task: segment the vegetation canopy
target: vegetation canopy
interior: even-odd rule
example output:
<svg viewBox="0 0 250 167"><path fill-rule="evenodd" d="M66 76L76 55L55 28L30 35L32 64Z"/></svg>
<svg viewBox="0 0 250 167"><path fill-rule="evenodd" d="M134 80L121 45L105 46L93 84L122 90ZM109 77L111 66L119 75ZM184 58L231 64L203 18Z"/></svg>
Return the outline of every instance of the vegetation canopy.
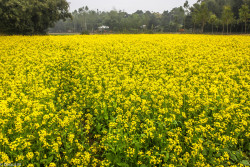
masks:
<svg viewBox="0 0 250 167"><path fill-rule="evenodd" d="M98 33L98 26L109 26L109 32L124 33L153 33L176 32L182 32L205 33L209 32L216 33L220 32L229 34L230 33L245 33L249 32L250 27L249 24L249 20L250 16L249 11L250 0L199 0L191 6L187 0L182 6L176 7L168 11L164 11L163 13L148 11L137 10L137 11L131 14L125 11L117 10L106 11L92 10L85 6L78 9L72 12L73 20L67 18L66 22L61 21L57 22L54 28L50 29L50 32L59 33L72 32L79 33L84 31L88 31L94 33Z"/></svg>
<svg viewBox="0 0 250 167"><path fill-rule="evenodd" d="M8 34L44 34L48 28L53 26L56 21L60 20L64 20L67 18L71 18L71 15L68 10L69 6L68 2L65 0L9 0L0 0L0 32Z"/></svg>

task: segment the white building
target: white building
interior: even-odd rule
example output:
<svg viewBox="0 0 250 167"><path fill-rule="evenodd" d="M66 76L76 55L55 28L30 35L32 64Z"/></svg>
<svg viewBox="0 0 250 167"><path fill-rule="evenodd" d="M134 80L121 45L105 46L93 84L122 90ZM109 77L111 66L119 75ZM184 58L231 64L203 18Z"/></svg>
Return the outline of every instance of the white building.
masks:
<svg viewBox="0 0 250 167"><path fill-rule="evenodd" d="M109 26L105 26L103 25L99 27L98 26L98 30L102 32L105 30L108 30L109 28Z"/></svg>

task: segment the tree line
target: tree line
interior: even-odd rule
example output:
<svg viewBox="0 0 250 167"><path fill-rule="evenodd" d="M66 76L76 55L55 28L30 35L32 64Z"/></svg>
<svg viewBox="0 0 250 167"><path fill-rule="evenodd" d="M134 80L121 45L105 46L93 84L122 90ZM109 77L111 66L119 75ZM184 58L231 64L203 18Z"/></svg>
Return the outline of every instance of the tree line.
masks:
<svg viewBox="0 0 250 167"><path fill-rule="evenodd" d="M66 0L41 0L37 1L31 0L22 1L18 0L0 0L0 33L19 34L43 34L47 32L56 33L64 33L68 32L77 33L96 33L105 31L117 33L153 33L176 32L205 33L211 33L220 32L229 34L230 33L248 33L250 28L249 23L250 14L249 13L250 0L198 0L195 4L191 5L186 1L182 6L171 9L173 10L161 12L163 13L138 10L134 13L130 14L125 11L112 10L107 12L96 10L91 10L86 6L80 8L70 13L68 10L69 9L69 5ZM110 28L107 30L100 29L100 26L105 26Z"/></svg>
<svg viewBox="0 0 250 167"><path fill-rule="evenodd" d="M68 19L64 22L60 21L56 23L55 27L50 29L50 32L77 32L75 33L84 32L98 32L98 28L102 25L109 26L109 31L113 32L124 33L156 32L178 32L182 31L196 33L214 32L231 33L247 33L249 29L249 17L250 19L249 8L250 3L249 0L199 0L194 4L190 6L187 0L182 6L174 8L170 11L165 11L162 13L138 10L130 15L127 12L123 11L112 10L108 12L91 10L86 6L72 12L73 19Z"/></svg>

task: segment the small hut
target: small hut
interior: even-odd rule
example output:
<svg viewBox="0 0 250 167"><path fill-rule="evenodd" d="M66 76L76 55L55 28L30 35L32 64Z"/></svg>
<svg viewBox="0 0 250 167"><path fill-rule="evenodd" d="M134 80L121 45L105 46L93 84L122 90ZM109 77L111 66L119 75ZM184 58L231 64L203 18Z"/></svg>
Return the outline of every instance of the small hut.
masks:
<svg viewBox="0 0 250 167"><path fill-rule="evenodd" d="M98 27L98 31L101 32L107 32L105 31L109 30L109 26L107 26L101 25L103 26Z"/></svg>

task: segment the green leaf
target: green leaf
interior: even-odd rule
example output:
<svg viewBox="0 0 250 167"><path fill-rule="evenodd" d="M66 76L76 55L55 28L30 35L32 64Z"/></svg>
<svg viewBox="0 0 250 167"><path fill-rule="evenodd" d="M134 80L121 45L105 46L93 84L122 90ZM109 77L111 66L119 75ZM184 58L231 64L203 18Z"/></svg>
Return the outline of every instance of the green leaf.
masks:
<svg viewBox="0 0 250 167"><path fill-rule="evenodd" d="M217 153L216 152L215 157L217 157L217 158L221 156L221 155L220 151L219 153Z"/></svg>
<svg viewBox="0 0 250 167"><path fill-rule="evenodd" d="M203 147L202 153L203 155L207 155L207 150L204 148Z"/></svg>
<svg viewBox="0 0 250 167"><path fill-rule="evenodd" d="M231 152L229 152L230 158L232 161L237 162L237 157Z"/></svg>
<svg viewBox="0 0 250 167"><path fill-rule="evenodd" d="M40 164L38 163L34 163L36 167L40 167Z"/></svg>
<svg viewBox="0 0 250 167"><path fill-rule="evenodd" d="M129 167L129 165L125 163L117 163L118 166L123 167Z"/></svg>
<svg viewBox="0 0 250 167"><path fill-rule="evenodd" d="M104 119L107 120L109 119L108 113L106 111L104 114Z"/></svg>
<svg viewBox="0 0 250 167"><path fill-rule="evenodd" d="M111 153L107 153L106 156L107 159L112 162L114 159L113 155Z"/></svg>
<svg viewBox="0 0 250 167"><path fill-rule="evenodd" d="M114 108L118 107L117 106L117 102L113 102Z"/></svg>
<svg viewBox="0 0 250 167"><path fill-rule="evenodd" d="M241 159L242 157L241 153L238 151L236 151L235 154L238 159Z"/></svg>
<svg viewBox="0 0 250 167"><path fill-rule="evenodd" d="M66 148L69 149L71 148L71 145L68 143L66 143Z"/></svg>
<svg viewBox="0 0 250 167"><path fill-rule="evenodd" d="M45 164L47 164L48 159L47 161L47 159L44 159L40 160L40 163Z"/></svg>
<svg viewBox="0 0 250 167"><path fill-rule="evenodd" d="M148 167L144 164L143 164L139 167Z"/></svg>
<svg viewBox="0 0 250 167"><path fill-rule="evenodd" d="M48 163L52 162L52 161L54 157L55 156L50 156L48 159Z"/></svg>
<svg viewBox="0 0 250 167"><path fill-rule="evenodd" d="M169 158L169 151L168 153L167 151L166 156L164 159L165 162L167 162Z"/></svg>
<svg viewBox="0 0 250 167"><path fill-rule="evenodd" d="M240 163L246 166L250 166L250 164L248 160L242 160Z"/></svg>
<svg viewBox="0 0 250 167"><path fill-rule="evenodd" d="M98 125L97 124L96 128L99 133L100 131L102 127L102 126L99 122Z"/></svg>

